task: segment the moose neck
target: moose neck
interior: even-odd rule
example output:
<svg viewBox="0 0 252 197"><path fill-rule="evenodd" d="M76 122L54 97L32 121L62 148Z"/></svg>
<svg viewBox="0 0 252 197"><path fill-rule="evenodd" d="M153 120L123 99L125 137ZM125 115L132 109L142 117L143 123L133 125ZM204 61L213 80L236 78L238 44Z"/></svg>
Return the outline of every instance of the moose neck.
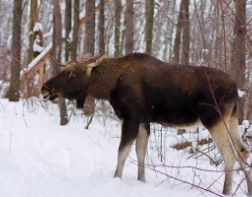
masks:
<svg viewBox="0 0 252 197"><path fill-rule="evenodd" d="M90 78L90 82L89 87L88 94L98 99L103 99L110 100L110 94L111 90L115 87L118 79L120 75L120 70L119 68L120 66L116 60L117 59L107 58L102 61L101 65L97 66L98 67L93 68Z"/></svg>

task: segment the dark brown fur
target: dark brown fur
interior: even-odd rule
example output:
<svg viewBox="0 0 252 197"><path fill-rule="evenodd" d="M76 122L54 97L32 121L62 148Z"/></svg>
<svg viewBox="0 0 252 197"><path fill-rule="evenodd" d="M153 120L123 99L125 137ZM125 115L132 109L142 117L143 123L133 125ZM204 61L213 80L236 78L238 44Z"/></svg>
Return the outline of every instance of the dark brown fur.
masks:
<svg viewBox="0 0 252 197"><path fill-rule="evenodd" d="M149 129L146 129L147 136L142 132L143 137L139 137L140 130L139 125L141 123L147 125L151 122L156 122L178 127L192 125L199 121L217 137L216 128L220 129L219 133L225 132L222 123L224 119L230 120L231 114L236 114L238 96L236 84L228 75L219 70L207 67L184 65L174 65L163 62L149 55L136 53L120 58L115 59L111 58L104 59L99 66L93 68L90 76L86 76L87 64L96 60L91 60L87 63L78 64L65 69L56 76L45 83L42 89L42 93L47 96L48 92L51 99L54 99L52 95L60 95L67 98L77 100L78 107L82 107L85 100L86 95L90 95L98 99L105 99L109 101L113 107L117 116L123 120L121 143L119 149L118 165L115 175L120 177L122 173L122 169L130 147L136 138L140 148L137 152L139 157L139 179L144 181L144 171L140 164L143 161L141 153L145 155L146 149L146 141L149 135ZM236 145L239 150L245 149L237 134L233 136L240 141ZM230 192L230 183L226 181L224 191L226 193ZM227 139L230 147L232 146L231 142ZM227 134L223 136L229 138ZM222 145L219 149L223 149ZM232 154L229 150L228 154Z"/></svg>

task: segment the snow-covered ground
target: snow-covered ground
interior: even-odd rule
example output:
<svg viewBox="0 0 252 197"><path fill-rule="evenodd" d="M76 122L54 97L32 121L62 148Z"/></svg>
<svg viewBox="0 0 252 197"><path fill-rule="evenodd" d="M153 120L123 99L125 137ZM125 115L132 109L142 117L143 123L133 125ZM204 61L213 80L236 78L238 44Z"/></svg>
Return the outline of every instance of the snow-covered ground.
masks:
<svg viewBox="0 0 252 197"><path fill-rule="evenodd" d="M147 182L143 183L136 180L137 168L135 164L135 153L133 148L125 167L123 179L113 178L116 163L121 123L117 120L109 118L105 119L99 116L95 116L89 130L85 129L84 117L80 115L72 115L70 123L66 126L59 126L58 110L56 105L42 102L38 100L21 101L17 103L10 103L2 98L0 102L0 196L7 197L93 197L97 196L122 197L137 197L206 196L212 196L221 195L224 176L222 172L211 172L224 169L221 165L217 167L213 166L206 157L187 159L191 154L186 150L177 151L169 147L186 138L190 138L191 134L185 134L179 137L175 132L166 131L165 136L165 146L155 143L161 134L157 132L151 136L147 159L148 170L146 176ZM243 177L243 173L235 173L234 193ZM237 196L245 196L246 184L243 182L237 193ZM209 190L209 192L183 182L174 180L174 177ZM160 147L165 147L162 163L159 158ZM196 168L209 169L203 171ZM209 135L203 131L204 136Z"/></svg>

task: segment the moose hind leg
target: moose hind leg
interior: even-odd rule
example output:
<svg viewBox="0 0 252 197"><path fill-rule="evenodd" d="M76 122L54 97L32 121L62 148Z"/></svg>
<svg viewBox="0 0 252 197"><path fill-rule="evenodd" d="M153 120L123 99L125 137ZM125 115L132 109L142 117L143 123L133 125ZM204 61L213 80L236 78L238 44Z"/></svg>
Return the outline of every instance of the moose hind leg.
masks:
<svg viewBox="0 0 252 197"><path fill-rule="evenodd" d="M247 162L247 160L249 156L249 150L247 146L243 141L240 134L239 125L238 121L237 114L232 114L230 122L230 131L232 138L233 141L235 145L235 151L237 151L238 152L237 157L237 159L245 175L247 183L248 191L251 195L252 193L252 181L251 170L248 165Z"/></svg>
<svg viewBox="0 0 252 197"><path fill-rule="evenodd" d="M232 190L233 174L233 169L235 162L235 156L233 151L232 144L229 134L229 118L224 119L226 120L220 120L215 124L209 128L208 129L210 132L212 137L215 144L222 156L225 164L225 178L223 190L223 194L230 194Z"/></svg>
<svg viewBox="0 0 252 197"><path fill-rule="evenodd" d="M136 138L138 131L139 123L135 121L124 121L123 123L122 130L122 134L118 152L118 158L116 170L114 176L114 177L118 177L121 178L123 173L123 169L125 164L125 162L129 154L133 143Z"/></svg>
<svg viewBox="0 0 252 197"><path fill-rule="evenodd" d="M238 151L238 155L242 160L247 161L247 160L249 156L249 150L248 146L244 143L241 137L241 135L239 127L239 122L237 117L232 115L230 121L230 132L232 139L233 142L237 151Z"/></svg>
<svg viewBox="0 0 252 197"><path fill-rule="evenodd" d="M138 174L137 179L143 182L145 182L145 157L147 150L148 140L150 132L150 124L148 123L144 123L140 124L137 137L136 140L136 151L138 163Z"/></svg>

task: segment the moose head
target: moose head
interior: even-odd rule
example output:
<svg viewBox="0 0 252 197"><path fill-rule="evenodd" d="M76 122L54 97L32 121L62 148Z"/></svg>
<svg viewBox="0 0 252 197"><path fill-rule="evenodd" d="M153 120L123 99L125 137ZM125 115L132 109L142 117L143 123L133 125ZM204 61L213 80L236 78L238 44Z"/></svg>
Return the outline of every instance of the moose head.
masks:
<svg viewBox="0 0 252 197"><path fill-rule="evenodd" d="M106 56L104 53L93 57L89 57L85 56L77 61L71 61L65 64L65 68L59 73L51 79L46 82L43 86L41 92L44 99L52 101L56 100L59 96L69 99L77 99L77 107L82 108L88 89L88 85L90 81L90 76L93 68L99 65Z"/></svg>

